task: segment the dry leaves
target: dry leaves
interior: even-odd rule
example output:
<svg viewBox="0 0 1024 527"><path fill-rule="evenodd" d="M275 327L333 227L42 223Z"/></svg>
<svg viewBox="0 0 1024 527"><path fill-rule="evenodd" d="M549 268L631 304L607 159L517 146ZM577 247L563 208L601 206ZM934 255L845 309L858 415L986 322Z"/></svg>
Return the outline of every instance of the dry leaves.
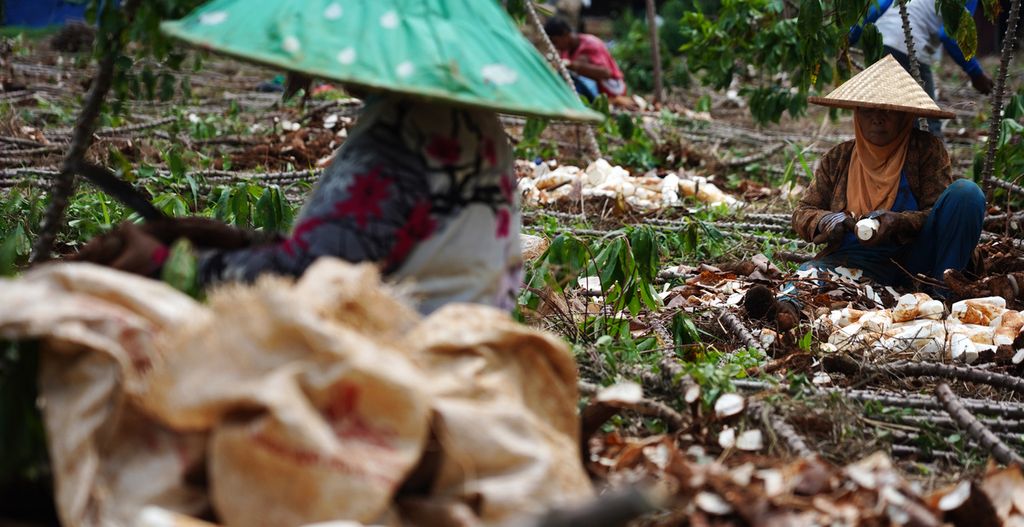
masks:
<svg viewBox="0 0 1024 527"><path fill-rule="evenodd" d="M980 482L966 482L925 495L916 485L905 480L887 456L880 452L844 467L837 467L815 457L788 462L742 454L720 461L707 457L699 446L685 451L669 436L630 439L611 434L602 438L591 451L590 470L613 485L643 485L662 489L671 493L675 501L670 511L643 521L642 525L795 526L830 525L859 526L890 525L937 526L1024 525L1024 478L1019 467L992 468Z"/></svg>

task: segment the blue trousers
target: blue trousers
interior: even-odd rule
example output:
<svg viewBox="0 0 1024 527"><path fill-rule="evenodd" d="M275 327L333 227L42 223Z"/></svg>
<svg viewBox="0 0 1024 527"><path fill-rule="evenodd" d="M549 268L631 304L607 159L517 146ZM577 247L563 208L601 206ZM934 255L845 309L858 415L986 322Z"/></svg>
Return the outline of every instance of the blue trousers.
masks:
<svg viewBox="0 0 1024 527"><path fill-rule="evenodd" d="M578 94L582 95L587 101L592 103L599 95L598 83L593 79L571 72L570 75L573 80L575 88Z"/></svg>
<svg viewBox="0 0 1024 527"><path fill-rule="evenodd" d="M981 235L986 207L984 194L976 184L968 180L959 179L949 186L937 200L918 237L914 242L904 245L889 244L870 247L857 242L844 244L839 250L824 257L806 262L800 268L830 269L840 266L861 269L867 276L884 285L896 286L908 284L911 278L901 271L894 261L912 274L923 274L942 281L945 269L963 270L969 262Z"/></svg>

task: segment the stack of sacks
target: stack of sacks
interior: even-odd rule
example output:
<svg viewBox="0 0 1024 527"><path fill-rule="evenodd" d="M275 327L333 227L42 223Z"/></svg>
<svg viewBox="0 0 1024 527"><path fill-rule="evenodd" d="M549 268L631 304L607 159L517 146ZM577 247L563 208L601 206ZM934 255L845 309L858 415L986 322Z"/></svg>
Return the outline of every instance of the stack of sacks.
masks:
<svg viewBox="0 0 1024 527"><path fill-rule="evenodd" d="M953 304L947 317L943 303L922 293L902 295L895 308L867 311L845 308L820 317L815 323L817 329L830 333L828 348L838 351L852 351L863 350L875 354L910 352L920 359L961 361L968 364L976 361L981 352L994 350L1000 346L1012 346L1019 336L1024 325L1024 314L1006 308L1005 300L999 296L965 300ZM1024 349L1017 351L1013 359L1015 363L1024 362Z"/></svg>
<svg viewBox="0 0 1024 527"><path fill-rule="evenodd" d="M541 205L567 200L591 197L599 197L623 200L634 208L647 211L680 205L683 197L695 197L703 203L716 204L739 205L739 201L723 192L704 178L682 174L669 174L663 178L651 173L636 178L621 166L613 166L604 159L599 159L583 170L573 166L561 166L553 169L549 164L543 163L527 169L520 167L518 188L526 204ZM578 195L574 195L574 189L578 189Z"/></svg>

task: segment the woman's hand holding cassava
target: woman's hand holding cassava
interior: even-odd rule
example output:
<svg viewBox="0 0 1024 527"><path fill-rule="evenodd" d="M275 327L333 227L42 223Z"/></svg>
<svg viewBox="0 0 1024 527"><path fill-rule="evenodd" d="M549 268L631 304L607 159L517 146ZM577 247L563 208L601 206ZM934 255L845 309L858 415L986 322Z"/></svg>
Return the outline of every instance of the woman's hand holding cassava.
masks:
<svg viewBox="0 0 1024 527"><path fill-rule="evenodd" d="M813 241L816 243L833 242L841 240L844 234L852 231L856 222L853 216L845 212L834 212L825 215L819 221L817 230L818 234Z"/></svg>

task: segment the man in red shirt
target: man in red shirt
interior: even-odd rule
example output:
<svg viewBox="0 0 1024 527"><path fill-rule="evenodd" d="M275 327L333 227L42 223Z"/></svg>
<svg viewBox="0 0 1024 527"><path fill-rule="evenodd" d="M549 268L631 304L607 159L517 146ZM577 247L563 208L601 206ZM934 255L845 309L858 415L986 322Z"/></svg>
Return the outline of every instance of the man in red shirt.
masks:
<svg viewBox="0 0 1024 527"><path fill-rule="evenodd" d="M593 99L599 93L607 95L610 101L614 103L629 105L631 102L626 95L627 91L622 72L603 41L596 36L574 32L566 20L558 16L549 20L545 25L545 31L560 54L568 69L572 72L578 92L589 99Z"/></svg>

